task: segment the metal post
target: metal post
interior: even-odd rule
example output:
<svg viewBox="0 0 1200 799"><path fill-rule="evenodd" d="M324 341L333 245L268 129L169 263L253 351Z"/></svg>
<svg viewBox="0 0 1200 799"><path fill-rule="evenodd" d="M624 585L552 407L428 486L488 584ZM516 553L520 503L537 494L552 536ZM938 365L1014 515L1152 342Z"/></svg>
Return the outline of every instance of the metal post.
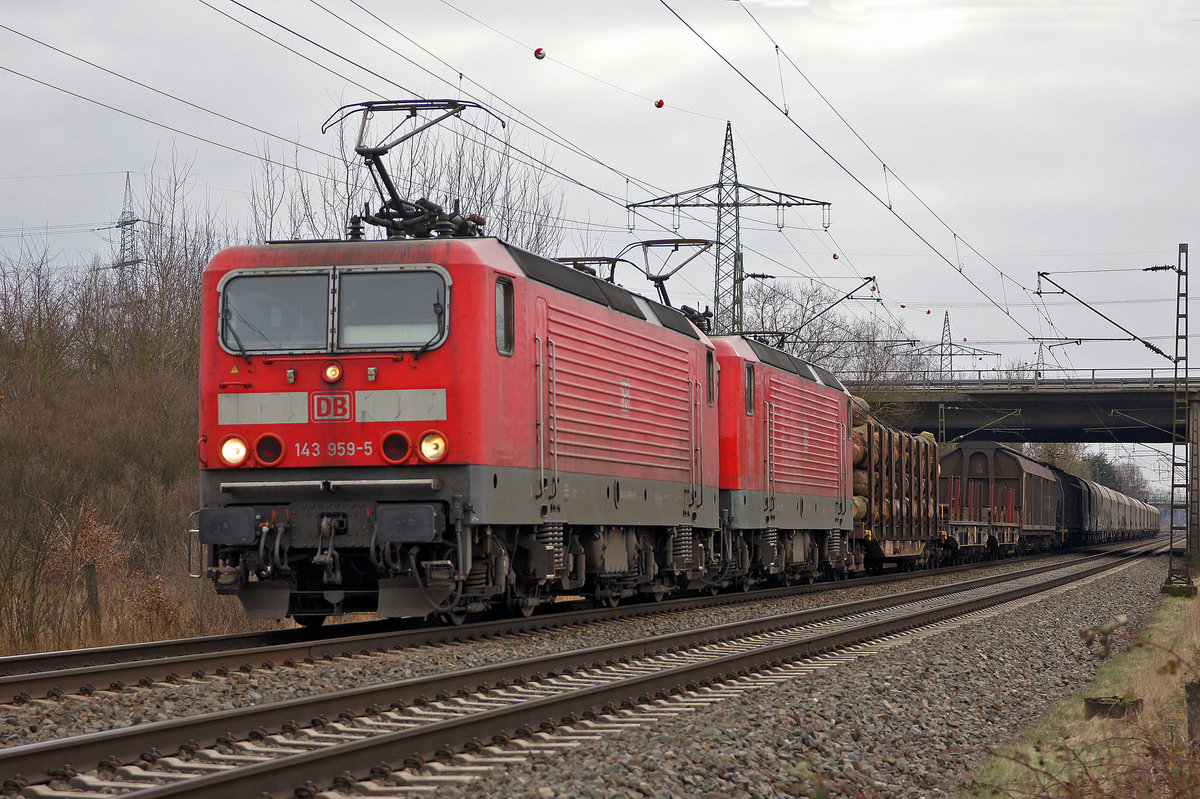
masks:
<svg viewBox="0 0 1200 799"><path fill-rule="evenodd" d="M1188 358L1188 244L1180 243L1178 252L1176 306L1176 326L1173 388L1170 533L1171 544L1167 577L1162 589L1164 593L1175 596L1197 596L1197 587L1192 578L1200 572L1197 561L1200 557L1200 515L1197 511L1200 495L1200 449L1197 444L1200 433L1200 405L1191 400ZM1177 556L1176 541L1183 543L1184 551Z"/></svg>
<svg viewBox="0 0 1200 799"><path fill-rule="evenodd" d="M1187 501L1186 546L1187 571L1190 578L1200 577L1200 402L1192 401L1188 405L1188 418L1187 433L1189 457L1188 462L1188 478L1189 484Z"/></svg>

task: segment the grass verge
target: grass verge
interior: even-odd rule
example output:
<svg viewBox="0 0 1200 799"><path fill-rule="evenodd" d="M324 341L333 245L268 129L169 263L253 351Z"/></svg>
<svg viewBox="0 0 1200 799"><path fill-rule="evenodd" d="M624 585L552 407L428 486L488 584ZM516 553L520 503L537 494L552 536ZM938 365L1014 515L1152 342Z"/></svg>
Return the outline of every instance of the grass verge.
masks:
<svg viewBox="0 0 1200 799"><path fill-rule="evenodd" d="M1119 651L1105 660L1089 688L1059 703L1015 744L1001 746L976 774L969 796L982 798L1063 797L1070 799L1087 797L1133 799L1144 797L1200 797L1200 756L1188 749L1183 684L1200 678L1200 600L1165 597L1144 631L1131 635L1116 627L1110 637L1093 630L1080 645L1087 645L1089 638L1103 646L1112 642ZM1084 718L1084 697L1116 696L1142 701L1141 712L1131 719Z"/></svg>

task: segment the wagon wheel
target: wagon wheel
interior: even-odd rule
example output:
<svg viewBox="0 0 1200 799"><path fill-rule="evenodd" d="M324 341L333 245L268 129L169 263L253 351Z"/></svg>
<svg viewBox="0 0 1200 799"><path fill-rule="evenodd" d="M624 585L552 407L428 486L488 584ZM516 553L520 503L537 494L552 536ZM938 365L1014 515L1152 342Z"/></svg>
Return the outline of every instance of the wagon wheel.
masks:
<svg viewBox="0 0 1200 799"><path fill-rule="evenodd" d="M321 627L324 623L327 617L326 615L318 614L297 614L292 617L294 622L307 629L315 629Z"/></svg>

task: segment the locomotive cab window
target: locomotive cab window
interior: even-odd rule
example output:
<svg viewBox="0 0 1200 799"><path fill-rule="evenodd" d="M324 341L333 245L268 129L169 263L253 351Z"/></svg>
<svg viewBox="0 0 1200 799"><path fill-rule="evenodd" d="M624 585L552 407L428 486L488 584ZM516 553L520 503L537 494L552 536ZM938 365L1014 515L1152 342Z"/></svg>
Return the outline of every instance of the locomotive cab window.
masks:
<svg viewBox="0 0 1200 799"><path fill-rule="evenodd" d="M329 273L317 273L270 275L255 274L232 277L224 286L220 328L221 341L228 350L237 353L252 351L309 351L326 349L328 338L328 309L330 290Z"/></svg>
<svg viewBox="0 0 1200 799"><path fill-rule="evenodd" d="M713 351L708 351L706 359L706 395L708 407L714 407L716 379L714 356Z"/></svg>
<svg viewBox="0 0 1200 799"><path fill-rule="evenodd" d="M496 336L496 349L501 355L511 356L513 352L514 338L514 299L512 282L506 279L498 279L495 288Z"/></svg>
<svg viewBox="0 0 1200 799"><path fill-rule="evenodd" d="M338 282L337 344L339 348L427 349L437 345L445 338L447 317L447 283L439 273L425 270L375 271L339 271Z"/></svg>
<svg viewBox="0 0 1200 799"><path fill-rule="evenodd" d="M754 416L755 392L755 370L753 364L747 364L745 371L746 416Z"/></svg>

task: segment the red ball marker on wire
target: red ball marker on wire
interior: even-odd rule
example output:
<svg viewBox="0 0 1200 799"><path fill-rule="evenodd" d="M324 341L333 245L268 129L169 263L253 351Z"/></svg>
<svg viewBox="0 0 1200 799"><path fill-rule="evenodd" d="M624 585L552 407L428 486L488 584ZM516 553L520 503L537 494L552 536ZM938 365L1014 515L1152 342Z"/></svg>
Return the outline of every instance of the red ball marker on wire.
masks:
<svg viewBox="0 0 1200 799"><path fill-rule="evenodd" d="M545 49L538 47L540 48L535 49L533 54L536 59L540 60L545 58L546 54Z"/></svg>

